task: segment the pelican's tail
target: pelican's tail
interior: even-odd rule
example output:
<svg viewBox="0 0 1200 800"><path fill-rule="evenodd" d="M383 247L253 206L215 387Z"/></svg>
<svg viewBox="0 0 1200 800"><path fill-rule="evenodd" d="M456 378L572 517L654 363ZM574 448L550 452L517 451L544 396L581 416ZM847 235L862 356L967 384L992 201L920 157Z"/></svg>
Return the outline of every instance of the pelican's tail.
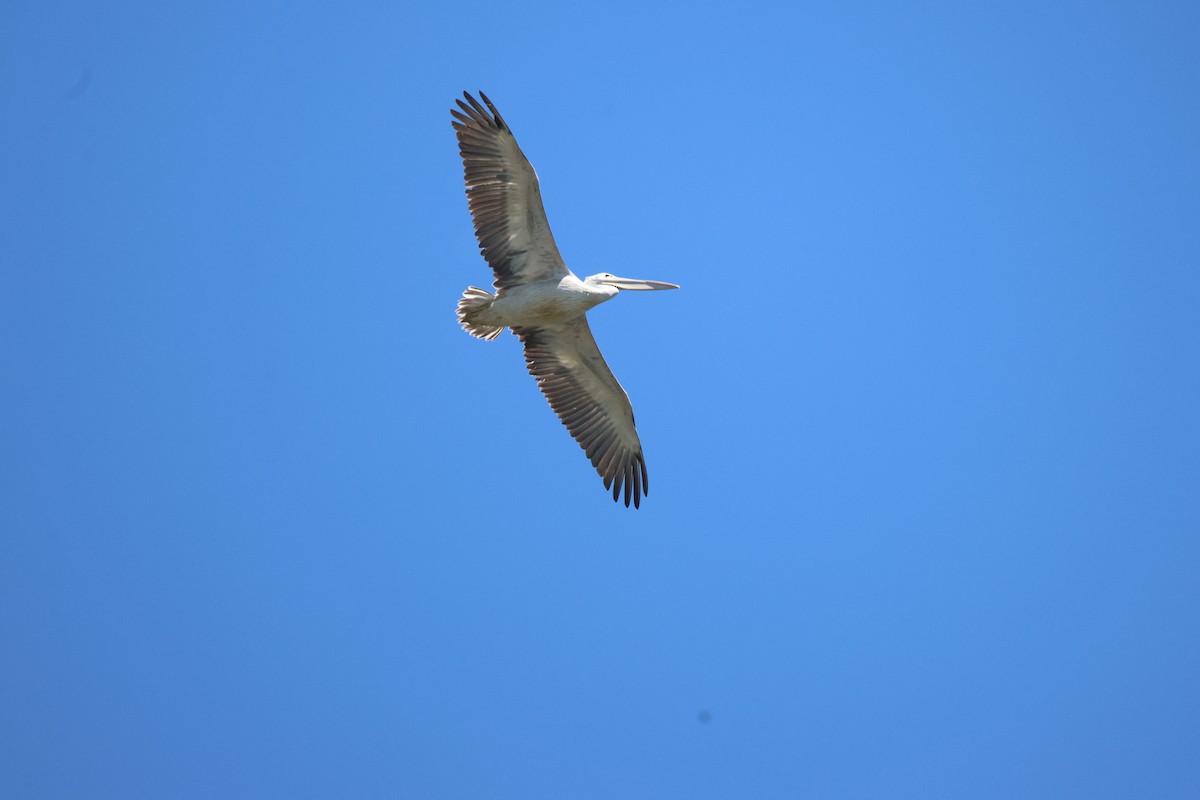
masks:
<svg viewBox="0 0 1200 800"><path fill-rule="evenodd" d="M484 340L492 340L498 337L505 327L476 322L472 318L478 313L487 310L496 298L493 294L482 289L472 286L465 290L457 305L457 315L462 328L471 335Z"/></svg>

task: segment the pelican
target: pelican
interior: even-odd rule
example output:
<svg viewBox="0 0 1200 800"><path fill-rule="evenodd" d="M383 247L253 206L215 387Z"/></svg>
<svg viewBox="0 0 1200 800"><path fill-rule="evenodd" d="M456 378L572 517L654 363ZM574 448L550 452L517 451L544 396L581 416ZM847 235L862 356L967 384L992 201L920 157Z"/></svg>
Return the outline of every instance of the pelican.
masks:
<svg viewBox="0 0 1200 800"><path fill-rule="evenodd" d="M481 252L494 274L495 294L471 285L457 303L457 317L464 330L476 338L493 341L508 326L523 344L527 368L558 417L584 451L616 502L624 491L624 504L639 507L642 495L648 493L648 475L630 401L600 353L587 322L586 311L626 290L660 290L680 288L671 283L623 278L604 272L580 280L564 263L546 220L537 175L491 100L479 91L486 108L466 91L451 113L463 163L467 198Z"/></svg>

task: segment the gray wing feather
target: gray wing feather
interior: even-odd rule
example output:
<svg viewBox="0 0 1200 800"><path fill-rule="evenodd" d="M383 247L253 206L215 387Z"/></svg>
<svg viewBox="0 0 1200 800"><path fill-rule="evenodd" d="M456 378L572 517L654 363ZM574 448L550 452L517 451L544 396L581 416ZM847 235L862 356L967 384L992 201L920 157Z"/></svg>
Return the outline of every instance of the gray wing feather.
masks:
<svg viewBox="0 0 1200 800"><path fill-rule="evenodd" d="M495 272L494 286L501 291L512 286L560 277L568 274L547 222L536 173L521 151L511 131L487 96L480 92L487 109L471 95L464 92L465 100L456 101L460 110L451 110L464 168L467 197L482 255Z"/></svg>
<svg viewBox="0 0 1200 800"><path fill-rule="evenodd" d="M639 507L641 496L648 493L648 477L641 445L635 426L633 411L627 395L614 376L600 353L585 317L581 316L567 323L551 327L517 327L512 330L523 342L529 372L533 375L552 408L582 448L603 479L605 488L611 488L616 501L624 490L624 504Z"/></svg>

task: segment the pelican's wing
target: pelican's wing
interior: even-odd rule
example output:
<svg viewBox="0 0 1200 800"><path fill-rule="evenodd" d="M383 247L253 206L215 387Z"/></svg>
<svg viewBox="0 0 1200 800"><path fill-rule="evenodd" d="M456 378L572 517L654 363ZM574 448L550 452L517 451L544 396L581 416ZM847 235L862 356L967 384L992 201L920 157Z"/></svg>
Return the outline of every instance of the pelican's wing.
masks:
<svg viewBox="0 0 1200 800"><path fill-rule="evenodd" d="M465 101L457 100L460 110L451 110L464 168L467 197L481 251L495 275L494 285L497 289L565 276L569 272L560 255L547 222L535 171L520 149L511 131L487 96L480 92L487 110L471 95L464 92Z"/></svg>
<svg viewBox="0 0 1200 800"><path fill-rule="evenodd" d="M595 342L585 317L581 315L570 322L554 326L512 328L523 343L528 368L555 412L584 450L616 501L623 488L625 505L640 506L641 495L648 494L648 478L640 440L636 432L633 411L627 395L606 364Z"/></svg>

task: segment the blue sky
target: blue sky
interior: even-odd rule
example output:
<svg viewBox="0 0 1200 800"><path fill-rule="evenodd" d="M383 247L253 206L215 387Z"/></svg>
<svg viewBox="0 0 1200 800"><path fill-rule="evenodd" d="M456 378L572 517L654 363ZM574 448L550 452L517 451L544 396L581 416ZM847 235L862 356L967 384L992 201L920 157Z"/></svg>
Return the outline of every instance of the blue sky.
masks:
<svg viewBox="0 0 1200 800"><path fill-rule="evenodd" d="M0 13L0 639L0 795L7 797L707 798L1190 798L1200 787L1200 51L1200 8L1193 3L359 4L21 3ZM515 337L484 344L458 330L452 309L461 289L491 280L472 235L448 108L465 88L490 94L535 166L560 250L578 275L606 271L682 284L680 292L626 295L590 313L597 340L635 405L653 488L639 511L614 505L525 372Z"/></svg>

